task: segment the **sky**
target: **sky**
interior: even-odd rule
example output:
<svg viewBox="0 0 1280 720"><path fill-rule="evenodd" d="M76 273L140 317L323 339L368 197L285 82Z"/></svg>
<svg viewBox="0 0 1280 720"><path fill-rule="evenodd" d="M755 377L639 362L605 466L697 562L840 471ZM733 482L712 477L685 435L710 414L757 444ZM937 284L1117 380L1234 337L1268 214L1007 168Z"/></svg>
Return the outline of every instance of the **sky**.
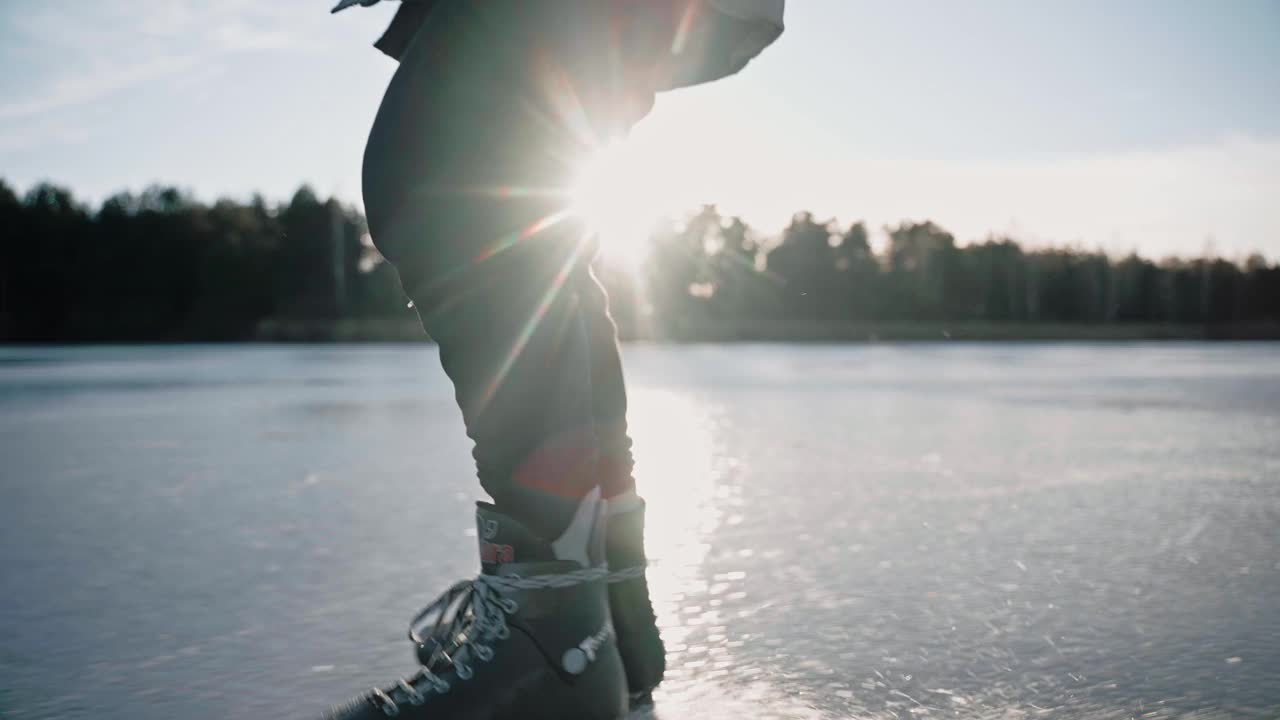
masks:
<svg viewBox="0 0 1280 720"><path fill-rule="evenodd" d="M671 211L713 202L767 234L778 231L798 209L845 224L862 219L876 230L903 220L933 219L965 243L1001 232L1032 246L1069 244L1116 253L1215 255L1238 259L1255 250L1280 260L1280 0L969 0L957 4L929 0L789 0L786 33L740 74L718 83L662 95L652 115L636 128L620 156L653 207ZM42 179L62 184L90 202L153 183L176 184L207 200L260 193L283 201L302 183L359 205L362 146L395 63L370 47L395 10L393 1L330 16L326 0L0 0L0 178L23 191Z"/></svg>

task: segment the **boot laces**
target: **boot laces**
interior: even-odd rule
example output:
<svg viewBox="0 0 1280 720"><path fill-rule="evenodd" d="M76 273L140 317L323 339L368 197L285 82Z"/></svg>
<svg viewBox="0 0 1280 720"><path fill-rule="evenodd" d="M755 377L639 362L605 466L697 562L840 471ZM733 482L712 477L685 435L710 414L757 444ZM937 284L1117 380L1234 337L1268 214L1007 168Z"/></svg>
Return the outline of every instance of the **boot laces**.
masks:
<svg viewBox="0 0 1280 720"><path fill-rule="evenodd" d="M568 572L525 577L517 575L497 576L484 574L456 583L420 612L410 624L409 638L420 647L432 647L431 653L413 676L401 679L388 690L374 688L369 699L389 718L398 715L402 704L421 705L430 693L445 694L452 688L442 674L452 667L458 680L469 680L474 674L473 659L485 663L495 656L494 643L511 636L506 617L519 611L519 603L506 595L513 591L561 588L607 578L609 570L602 565Z"/></svg>
<svg viewBox="0 0 1280 720"><path fill-rule="evenodd" d="M612 569L609 574L607 579L608 583L612 584L624 582L644 577L647 569L647 562L642 561L641 563L617 569Z"/></svg>

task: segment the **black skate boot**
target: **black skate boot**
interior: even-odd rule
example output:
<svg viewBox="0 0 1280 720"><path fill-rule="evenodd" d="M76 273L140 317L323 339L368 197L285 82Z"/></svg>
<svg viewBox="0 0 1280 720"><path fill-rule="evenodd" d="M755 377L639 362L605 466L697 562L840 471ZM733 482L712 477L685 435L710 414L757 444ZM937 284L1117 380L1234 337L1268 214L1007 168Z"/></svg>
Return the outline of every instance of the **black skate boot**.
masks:
<svg viewBox="0 0 1280 720"><path fill-rule="evenodd" d="M478 504L477 514L482 572L475 579L460 581L419 614L409 628L421 667L412 675L388 687L374 689L325 716L330 720L376 719L396 716L412 720L617 720L627 713L626 682L608 609L607 570L603 562L605 511L597 489L581 503L571 524L559 538L548 542L487 504Z"/></svg>
<svg viewBox="0 0 1280 720"><path fill-rule="evenodd" d="M606 555L610 570L609 599L613 624L617 634L618 649L624 664L631 704L642 705L651 702L651 692L662 680L665 670L665 649L658 631L645 576L645 557L643 535L645 503L635 495L610 501L607 532Z"/></svg>

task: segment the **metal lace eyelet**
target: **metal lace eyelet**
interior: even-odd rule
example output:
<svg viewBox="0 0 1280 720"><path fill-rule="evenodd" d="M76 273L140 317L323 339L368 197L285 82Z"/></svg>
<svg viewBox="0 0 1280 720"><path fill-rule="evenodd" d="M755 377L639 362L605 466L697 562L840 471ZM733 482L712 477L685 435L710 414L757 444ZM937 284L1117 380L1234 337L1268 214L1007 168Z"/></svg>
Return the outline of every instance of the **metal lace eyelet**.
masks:
<svg viewBox="0 0 1280 720"><path fill-rule="evenodd" d="M459 678L463 680L469 680L473 675L473 670L466 664L462 662L457 662L455 665L456 672Z"/></svg>
<svg viewBox="0 0 1280 720"><path fill-rule="evenodd" d="M487 662L492 660L494 656L494 651L490 647L483 645L477 645L475 648L475 653L480 660Z"/></svg>
<svg viewBox="0 0 1280 720"><path fill-rule="evenodd" d="M494 633L494 637L500 640L507 640L510 636L510 632L508 627L504 624L499 626L497 630Z"/></svg>
<svg viewBox="0 0 1280 720"><path fill-rule="evenodd" d="M504 611L508 614L515 614L519 609L519 604L513 599L505 598L501 600L501 605Z"/></svg>
<svg viewBox="0 0 1280 720"><path fill-rule="evenodd" d="M373 691L372 699L382 713L389 717L394 717L400 714L400 710L396 703L384 692L378 688L374 688Z"/></svg>
<svg viewBox="0 0 1280 720"><path fill-rule="evenodd" d="M409 698L409 702L415 706L423 704L425 701L425 697L410 683L402 679L399 683L400 687L405 691Z"/></svg>

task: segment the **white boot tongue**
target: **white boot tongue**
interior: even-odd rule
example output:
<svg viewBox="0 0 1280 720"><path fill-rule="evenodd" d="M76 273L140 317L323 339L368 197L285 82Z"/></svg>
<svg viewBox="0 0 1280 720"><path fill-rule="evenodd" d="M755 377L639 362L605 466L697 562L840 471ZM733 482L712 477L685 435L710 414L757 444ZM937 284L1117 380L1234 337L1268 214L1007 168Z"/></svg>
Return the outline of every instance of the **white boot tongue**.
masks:
<svg viewBox="0 0 1280 720"><path fill-rule="evenodd" d="M581 501L570 523L561 536L550 544L557 558L563 560L573 560L585 568L594 565L591 559L593 543L597 536L596 529L603 511L600 488L597 486Z"/></svg>
<svg viewBox="0 0 1280 720"><path fill-rule="evenodd" d="M517 562L532 562L558 560L572 560L585 569L602 563L603 537L603 523L606 503L602 500L600 488L596 487L578 503L568 524L560 535L549 542L537 534L524 523L489 506L479 505L476 512L477 534L482 565L489 571L494 566Z"/></svg>

